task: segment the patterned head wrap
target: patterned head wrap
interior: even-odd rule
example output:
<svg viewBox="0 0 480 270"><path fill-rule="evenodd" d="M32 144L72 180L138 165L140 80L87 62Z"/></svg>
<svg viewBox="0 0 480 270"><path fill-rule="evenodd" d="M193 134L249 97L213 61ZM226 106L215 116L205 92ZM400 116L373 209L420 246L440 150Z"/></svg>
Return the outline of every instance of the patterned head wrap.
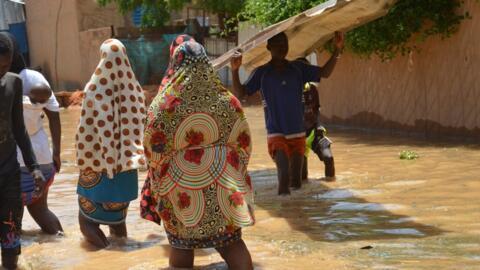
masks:
<svg viewBox="0 0 480 270"><path fill-rule="evenodd" d="M174 74L175 72L173 68L173 61L172 61L176 48L182 44L182 43L190 41L195 41L191 36L184 34L176 37L176 39L171 43L170 48L170 60L169 65L162 80L159 90L164 89L165 85L170 79Z"/></svg>
<svg viewBox="0 0 480 270"><path fill-rule="evenodd" d="M77 134L77 162L80 169L107 173L110 179L120 172L138 168L144 165L142 140L143 136L145 108L145 99L143 91L135 77L129 62L124 45L116 39L109 39L102 44L100 49L101 59L94 73L84 89L85 96L82 106L82 112Z"/></svg>

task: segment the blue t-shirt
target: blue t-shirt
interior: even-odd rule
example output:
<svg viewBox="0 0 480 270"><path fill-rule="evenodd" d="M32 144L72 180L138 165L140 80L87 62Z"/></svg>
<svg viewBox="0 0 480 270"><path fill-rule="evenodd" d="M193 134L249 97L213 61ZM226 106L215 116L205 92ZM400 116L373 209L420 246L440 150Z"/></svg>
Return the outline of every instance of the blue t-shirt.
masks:
<svg viewBox="0 0 480 270"><path fill-rule="evenodd" d="M304 134L305 130L304 123L303 89L306 82L320 82L320 67L306 64L299 61L289 62L289 63L283 71L276 71L270 63L261 66L253 71L245 85L248 95L251 95L260 90L262 94L263 102L265 113L265 120L268 135L273 135L292 136Z"/></svg>

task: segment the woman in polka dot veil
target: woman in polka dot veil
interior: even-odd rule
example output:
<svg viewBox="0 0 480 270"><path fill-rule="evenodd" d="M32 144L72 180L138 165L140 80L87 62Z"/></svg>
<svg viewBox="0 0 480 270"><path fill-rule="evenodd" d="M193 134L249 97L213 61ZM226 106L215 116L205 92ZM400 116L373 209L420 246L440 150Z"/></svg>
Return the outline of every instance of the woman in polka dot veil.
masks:
<svg viewBox="0 0 480 270"><path fill-rule="evenodd" d="M109 225L111 235L118 237L126 237L127 233L125 221L129 202L137 198L138 182L138 168L145 165L142 142L143 136L145 108L145 98L141 87L136 79L129 62L124 45L119 40L109 39L102 44L100 50L101 59L90 80L86 85L84 91L85 96L82 106L81 116L76 138L77 161L80 172L77 190L80 209L79 218L80 228L87 241L99 247L103 248L110 245L104 233L99 228L100 224Z"/></svg>
<svg viewBox="0 0 480 270"><path fill-rule="evenodd" d="M194 249L207 248L216 248L231 269L252 269L252 261L248 250L242 239L242 228L253 225L253 190L247 168L251 150L250 130L239 101L229 91L224 88L206 55L204 48L189 36L181 35L171 45L170 65L158 94L151 105L147 114L144 143L149 166L149 174L142 191L141 209L143 218L158 223L162 220L171 247L170 258L170 265L175 268L192 268L194 261Z"/></svg>

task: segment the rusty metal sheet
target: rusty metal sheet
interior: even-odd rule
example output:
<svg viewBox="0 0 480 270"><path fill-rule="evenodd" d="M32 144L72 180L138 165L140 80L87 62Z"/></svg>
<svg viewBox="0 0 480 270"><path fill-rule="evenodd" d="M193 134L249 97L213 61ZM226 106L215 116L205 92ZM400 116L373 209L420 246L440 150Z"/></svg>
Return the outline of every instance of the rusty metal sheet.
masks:
<svg viewBox="0 0 480 270"><path fill-rule="evenodd" d="M250 39L212 61L215 68L219 69L228 64L230 59L237 50L243 51L243 63L245 69L251 70L269 61L270 55L266 47L266 43L268 39L281 32L285 32L289 38L290 49L287 58L292 59L305 56L313 52L318 48L322 47L325 43L333 37L335 31L348 31L371 21L385 15L396 0L330 0L309 10L266 28Z"/></svg>

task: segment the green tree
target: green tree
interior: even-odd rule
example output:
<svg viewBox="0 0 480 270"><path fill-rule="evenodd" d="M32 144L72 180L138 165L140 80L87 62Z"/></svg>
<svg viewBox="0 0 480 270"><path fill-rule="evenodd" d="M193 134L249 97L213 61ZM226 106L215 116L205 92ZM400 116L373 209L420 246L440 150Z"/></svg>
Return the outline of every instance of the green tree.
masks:
<svg viewBox="0 0 480 270"><path fill-rule="evenodd" d="M260 24L266 26L279 22L304 11L310 8L327 1L328 0L246 0L245 7L242 15L248 19Z"/></svg>
<svg viewBox="0 0 480 270"><path fill-rule="evenodd" d="M439 35L443 38L451 36L457 29L463 19L468 18L468 14L459 14L458 11L464 0L399 0L390 10L387 15L349 32L346 36L346 47L353 52L362 56L368 57L375 54L384 59L390 59L399 54L404 54L416 49L418 43L433 35ZM245 8L243 13L246 18L263 25L270 25L290 17L325 1L326 0L246 0ZM414 35L417 39L411 40Z"/></svg>
<svg viewBox="0 0 480 270"><path fill-rule="evenodd" d="M438 35L443 39L449 37L458 30L459 25L464 19L469 17L469 13L461 14L458 11L463 4L463 0L402 0L392 7L386 16L356 29L347 35L347 46L355 53L364 56L369 56L374 53L384 59L390 59L400 54L402 55L418 48L418 44L431 36ZM416 39L412 39L415 35Z"/></svg>

